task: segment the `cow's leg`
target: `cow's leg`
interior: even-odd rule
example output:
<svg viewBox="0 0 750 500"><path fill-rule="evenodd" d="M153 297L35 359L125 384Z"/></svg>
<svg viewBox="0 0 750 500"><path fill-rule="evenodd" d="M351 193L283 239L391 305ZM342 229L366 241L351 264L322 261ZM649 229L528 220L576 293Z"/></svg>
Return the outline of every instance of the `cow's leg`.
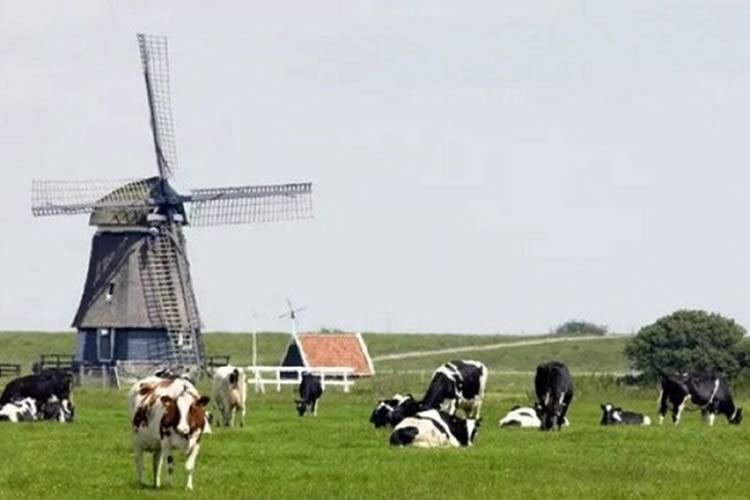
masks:
<svg viewBox="0 0 750 500"><path fill-rule="evenodd" d="M240 423L240 427L244 427L245 423L246 411L246 406L244 402L243 402L240 408L241 414Z"/></svg>
<svg viewBox="0 0 750 500"><path fill-rule="evenodd" d="M678 404L673 412L674 416L673 415L674 425L678 425L681 417L681 415L687 402L690 398L690 394L687 394L684 398L682 402Z"/></svg>
<svg viewBox="0 0 750 500"><path fill-rule="evenodd" d="M134 457L136 473L136 479L139 484L144 484L143 479L143 451L137 444L134 448Z"/></svg>
<svg viewBox="0 0 750 500"><path fill-rule="evenodd" d="M312 404L312 410L313 416L317 416L318 403L319 399L315 399Z"/></svg>
<svg viewBox="0 0 750 500"><path fill-rule="evenodd" d="M668 400L667 395L663 389L659 396L659 408L658 412L659 416L659 424L662 425L666 414L668 410L668 406L667 402Z"/></svg>
<svg viewBox="0 0 750 500"><path fill-rule="evenodd" d="M163 458L163 449L158 450L153 452L153 464L154 488L161 488L161 473Z"/></svg>
<svg viewBox="0 0 750 500"><path fill-rule="evenodd" d="M707 419L708 425L712 427L714 424L716 415L717 414L710 410L709 411L707 415Z"/></svg>
<svg viewBox="0 0 750 500"><path fill-rule="evenodd" d="M161 451L162 457L166 459L167 463L167 471L166 484L170 487L173 483L173 465L172 448L168 438L162 440ZM161 465L164 460L160 460L159 471L161 471Z"/></svg>
<svg viewBox="0 0 750 500"><path fill-rule="evenodd" d="M186 456L185 469L187 478L186 485L186 489L191 490L193 489L193 472L198 453L200 446L197 442L193 447L190 448Z"/></svg>

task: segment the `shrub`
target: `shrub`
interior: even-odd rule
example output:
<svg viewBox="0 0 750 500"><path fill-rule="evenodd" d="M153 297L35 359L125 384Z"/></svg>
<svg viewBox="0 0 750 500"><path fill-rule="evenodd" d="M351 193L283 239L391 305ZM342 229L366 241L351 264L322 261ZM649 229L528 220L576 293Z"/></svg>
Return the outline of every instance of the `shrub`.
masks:
<svg viewBox="0 0 750 500"><path fill-rule="evenodd" d="M700 310L679 310L670 315L660 318L654 323L643 327L626 345L624 352L634 368L641 371L645 380L654 380L660 377L663 372L682 372L705 369L715 370L731 378L737 376L742 370L750 365L750 352L747 344L741 341L747 331L733 320L714 313L710 313Z"/></svg>
<svg viewBox="0 0 750 500"><path fill-rule="evenodd" d="M554 328L551 333L555 335L605 335L609 329L604 325L597 325L591 322L580 320L570 320Z"/></svg>

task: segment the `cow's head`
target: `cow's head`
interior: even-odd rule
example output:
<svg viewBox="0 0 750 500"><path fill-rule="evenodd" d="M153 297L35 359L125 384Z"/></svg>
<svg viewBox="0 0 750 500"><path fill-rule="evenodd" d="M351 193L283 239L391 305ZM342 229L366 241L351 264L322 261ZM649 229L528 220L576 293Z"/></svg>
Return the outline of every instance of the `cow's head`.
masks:
<svg viewBox="0 0 750 500"><path fill-rule="evenodd" d="M623 410L620 408L616 407L610 403L605 403L600 405L603 413L602 418L600 422L601 425L608 425L615 424L621 421L619 413Z"/></svg>
<svg viewBox="0 0 750 500"><path fill-rule="evenodd" d="M451 432L462 446L471 446L475 439L482 419L476 419L470 418L464 419L453 415L441 414L442 417L447 424Z"/></svg>
<svg viewBox="0 0 750 500"><path fill-rule="evenodd" d="M75 408L72 402L67 399L59 400L56 396L52 395L42 406L41 412L43 420L56 420L62 423L73 421L75 414Z"/></svg>
<svg viewBox="0 0 750 500"><path fill-rule="evenodd" d="M163 430L173 429L179 435L186 439L190 438L198 431L203 431L209 425L205 413L205 408L211 399L206 396L197 397L192 391L184 390L180 395L175 398L165 395L160 397L160 401L164 408L161 424Z"/></svg>
<svg viewBox="0 0 750 500"><path fill-rule="evenodd" d="M533 406L541 422L540 430L549 430L559 428L558 423L562 413L562 407L554 402L550 402L547 404L537 403Z"/></svg>
<svg viewBox="0 0 750 500"><path fill-rule="evenodd" d="M307 402L301 399L295 399L295 403L297 411L299 415L300 416L304 416L304 415L307 410L308 406L309 406Z"/></svg>
<svg viewBox="0 0 750 500"><path fill-rule="evenodd" d="M369 421L373 424L375 428L386 426L390 421L390 417L393 410L392 401L386 400L380 400L371 414Z"/></svg>
<svg viewBox="0 0 750 500"><path fill-rule="evenodd" d="M428 409L421 401L416 401L410 394L391 411L390 419L391 424L395 426L404 419L415 415L419 412Z"/></svg>

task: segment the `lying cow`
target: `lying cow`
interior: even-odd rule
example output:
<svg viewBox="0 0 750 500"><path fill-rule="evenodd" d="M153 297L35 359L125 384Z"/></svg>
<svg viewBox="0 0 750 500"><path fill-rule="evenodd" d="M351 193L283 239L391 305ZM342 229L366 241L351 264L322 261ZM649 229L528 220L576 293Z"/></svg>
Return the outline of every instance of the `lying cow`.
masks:
<svg viewBox="0 0 750 500"><path fill-rule="evenodd" d="M390 437L390 444L401 446L412 446L426 448L472 446L481 420L471 418L465 419L437 410L427 410L406 418L395 427Z"/></svg>
<svg viewBox="0 0 750 500"><path fill-rule="evenodd" d="M735 406L730 390L725 380L721 377L708 370L689 373L679 374L663 374L661 395L660 393L659 423L662 424L670 403L672 407L672 418L675 425L679 423L681 414L687 403L700 407L704 418L711 427L713 425L717 414L724 414L730 424L739 424L743 417L742 408Z"/></svg>
<svg viewBox="0 0 750 500"><path fill-rule="evenodd" d="M488 372L487 368L482 362L466 360L454 360L439 367L433 374L430 384L421 404L424 409L441 409L451 414L455 414L457 408L462 408L470 418L479 418L482 402L484 397Z"/></svg>
<svg viewBox="0 0 750 500"><path fill-rule="evenodd" d="M600 425L636 425L647 426L651 424L651 421L649 417L640 413L630 411L626 411L609 403L605 403L601 405L603 413Z"/></svg>
<svg viewBox="0 0 750 500"><path fill-rule="evenodd" d="M377 428L389 425L395 425L408 416L412 416L418 412L418 402L414 399L412 395L407 393L406 395L396 394L390 399L380 400L371 414L369 421Z"/></svg>
<svg viewBox="0 0 750 500"><path fill-rule="evenodd" d="M218 367L214 372L213 383L212 397L218 410L221 415L224 426L232 426L235 412L240 412L240 426L244 428L246 412L246 391L245 376L242 370L231 365Z"/></svg>
<svg viewBox="0 0 750 500"><path fill-rule="evenodd" d="M14 423L19 422L33 421L38 419L38 413L35 399L31 398L24 398L24 399L4 404L0 409L0 421L9 421Z"/></svg>
<svg viewBox="0 0 750 500"><path fill-rule="evenodd" d="M296 399L295 402L299 417L304 416L307 411L311 412L316 417L317 415L318 400L323 393L321 377L307 373L303 375L299 388L300 399Z"/></svg>
<svg viewBox="0 0 750 500"><path fill-rule="evenodd" d="M202 435L211 431L205 416L205 408L210 399L205 396L200 396L194 385L182 378L169 379L152 376L134 383L129 393L129 404L137 480L143 484L143 451L153 452L154 486L159 489L161 482L161 470L164 456L167 461L167 483L171 484L173 475L174 461L171 453L174 448L182 450L186 456L185 467L187 479L186 486L189 490L193 488L193 473Z"/></svg>
<svg viewBox="0 0 750 500"><path fill-rule="evenodd" d="M27 398L34 398L38 407L44 405L53 397L63 405L65 412L73 413L69 405L72 405L71 392L73 378L70 373L60 370L45 370L38 374L29 375L17 378L7 384L0 398L0 406Z"/></svg>
<svg viewBox="0 0 750 500"><path fill-rule="evenodd" d="M560 362L555 361L541 364L537 368L535 379L535 389L538 400L538 411L542 430L559 429L566 424L566 415L574 395L573 382L566 365Z"/></svg>
<svg viewBox="0 0 750 500"><path fill-rule="evenodd" d="M541 421L539 416L535 407L522 407L517 405L512 407L508 413L498 422L499 426L504 427L510 427L533 428L539 429L541 426Z"/></svg>

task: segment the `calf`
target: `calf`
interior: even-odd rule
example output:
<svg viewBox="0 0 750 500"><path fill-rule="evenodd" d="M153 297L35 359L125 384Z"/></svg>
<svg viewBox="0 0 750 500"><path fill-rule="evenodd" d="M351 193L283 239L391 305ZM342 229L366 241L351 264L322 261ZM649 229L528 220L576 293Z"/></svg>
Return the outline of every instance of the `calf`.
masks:
<svg viewBox="0 0 750 500"><path fill-rule="evenodd" d="M303 416L309 410L315 417L317 414L318 400L322 394L323 389L322 388L321 377L307 373L303 375L299 388L300 399L296 399L295 402L299 416Z"/></svg>
<svg viewBox="0 0 750 500"><path fill-rule="evenodd" d="M511 410L498 422L501 427L510 427L533 428L539 429L541 426L541 421L539 416L535 407L522 407L517 405L511 408Z"/></svg>
<svg viewBox="0 0 750 500"><path fill-rule="evenodd" d="M246 412L246 388L244 372L240 369L230 365L217 368L214 374L213 383L212 397L217 408L221 415L224 426L232 426L235 412L240 412L240 426L244 427Z"/></svg>
<svg viewBox="0 0 750 500"><path fill-rule="evenodd" d="M603 413L600 425L637 425L646 426L651 424L650 418L640 413L626 411L609 403L601 404L601 407Z"/></svg>
<svg viewBox="0 0 750 500"><path fill-rule="evenodd" d="M403 420L395 427L390 437L390 444L401 446L412 446L426 448L471 446L476 436L480 420L471 418L465 419L437 410L426 410Z"/></svg>
<svg viewBox="0 0 750 500"><path fill-rule="evenodd" d="M541 422L540 429L544 430L559 429L566 424L566 415L574 395L573 383L566 364L554 361L541 364L537 367L535 378L535 389L538 400L538 411Z"/></svg>
<svg viewBox="0 0 750 500"><path fill-rule="evenodd" d="M730 390L725 380L721 377L708 370L677 374L663 374L662 381L662 388L660 396L659 423L662 424L670 403L672 407L672 418L675 425L679 424L681 413L688 402L700 408L704 418L711 427L713 425L717 414L724 414L730 424L739 424L743 417L742 408L735 406Z"/></svg>
<svg viewBox="0 0 750 500"><path fill-rule="evenodd" d="M36 402L34 398L24 398L24 399L4 404L0 409L0 421L18 422L33 421L37 419L38 417Z"/></svg>
<svg viewBox="0 0 750 500"><path fill-rule="evenodd" d="M183 378L169 379L157 377L149 377L134 384L129 393L129 405L137 480L143 484L143 451L153 452L154 487L161 487L161 470L164 456L167 461L167 483L171 484L173 475L174 461L172 454L173 447L182 450L186 456L185 467L187 479L186 488L193 489L193 472L203 434L209 432L204 409L210 399L205 396L200 396L193 384Z"/></svg>
<svg viewBox="0 0 750 500"><path fill-rule="evenodd" d="M462 408L470 418L479 418L481 407L485 392L488 371L485 365L479 361L461 360L454 360L441 366L434 372L428 389L421 403L424 409L443 409L449 413L454 415L457 408Z"/></svg>
<svg viewBox="0 0 750 500"><path fill-rule="evenodd" d="M17 378L8 383L0 397L0 406L29 397L35 399L37 407L41 407L54 397L62 404L66 412L70 412L71 399L72 375L64 370L45 370L38 374L29 375Z"/></svg>
<svg viewBox="0 0 750 500"><path fill-rule="evenodd" d="M371 414L369 421L377 428L389 425L395 425L406 417L416 414L418 410L418 404L411 394L402 395L396 394L390 399L380 400Z"/></svg>

